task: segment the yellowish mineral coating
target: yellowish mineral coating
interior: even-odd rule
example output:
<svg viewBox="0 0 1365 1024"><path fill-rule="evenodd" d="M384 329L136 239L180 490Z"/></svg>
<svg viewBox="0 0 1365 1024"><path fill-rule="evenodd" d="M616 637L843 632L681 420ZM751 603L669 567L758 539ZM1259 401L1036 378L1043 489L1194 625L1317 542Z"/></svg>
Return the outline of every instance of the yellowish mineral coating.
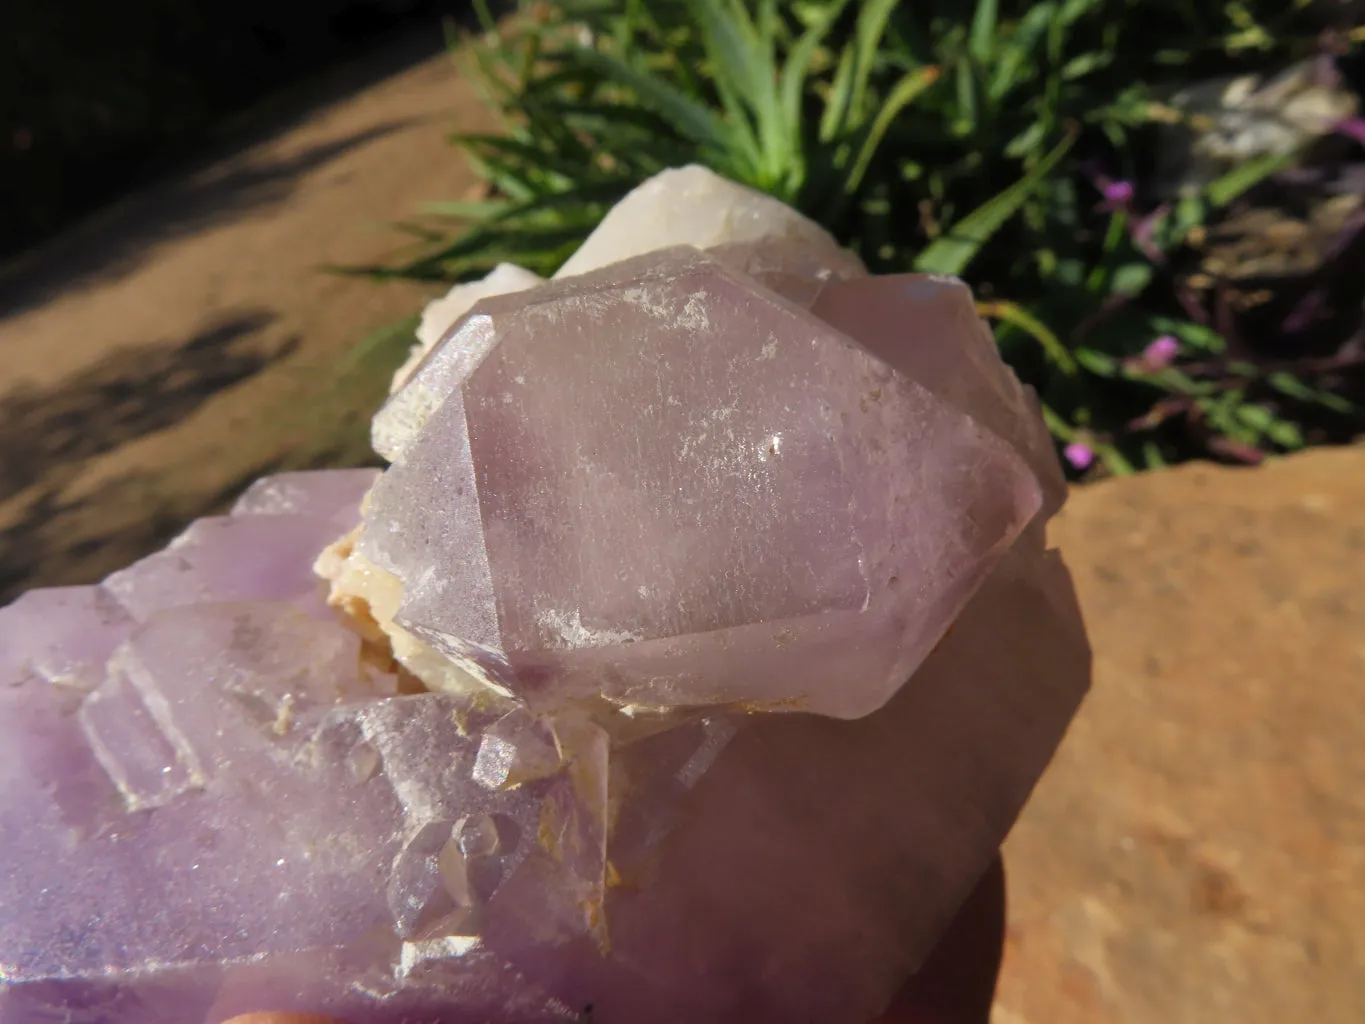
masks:
<svg viewBox="0 0 1365 1024"><path fill-rule="evenodd" d="M314 571L330 585L328 603L344 617L369 648L389 653L397 664L429 690L470 695L481 700L489 694L484 685L394 622L402 597L401 583L395 576L371 562L358 551L356 541L363 530L362 526L343 536L323 550L314 564Z"/></svg>

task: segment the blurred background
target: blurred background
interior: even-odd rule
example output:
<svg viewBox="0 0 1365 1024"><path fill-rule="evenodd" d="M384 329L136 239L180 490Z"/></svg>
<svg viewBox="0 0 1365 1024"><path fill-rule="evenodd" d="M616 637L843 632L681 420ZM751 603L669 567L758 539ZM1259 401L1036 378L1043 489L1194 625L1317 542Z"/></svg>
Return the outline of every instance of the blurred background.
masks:
<svg viewBox="0 0 1365 1024"><path fill-rule="evenodd" d="M0 13L5 59L0 66L0 122L6 129L0 151L0 193L13 198L0 209L0 259L46 238L179 160L190 158L262 112L281 93L336 65L368 53L413 26L469 7L458 0L300 0L288 3L247 0L229 5L201 0L135 0L117 5L69 0L57 3L8 3Z"/></svg>
<svg viewBox="0 0 1365 1024"><path fill-rule="evenodd" d="M1355 0L1041 0L585 0L487 5L456 0L129 0L121 4L15 2L0 10L0 601L33 586L91 581L166 542L192 517L213 513L265 471L371 462L366 428L427 300L505 260L550 274L627 190L664 167L696 162L787 201L830 229L875 271L954 273L971 282L1007 360L1036 391L1076 491L1054 534L1074 570L1096 650L1096 690L1007 849L1013 907L998 1023L1365 1020L1365 466L1365 5Z"/></svg>

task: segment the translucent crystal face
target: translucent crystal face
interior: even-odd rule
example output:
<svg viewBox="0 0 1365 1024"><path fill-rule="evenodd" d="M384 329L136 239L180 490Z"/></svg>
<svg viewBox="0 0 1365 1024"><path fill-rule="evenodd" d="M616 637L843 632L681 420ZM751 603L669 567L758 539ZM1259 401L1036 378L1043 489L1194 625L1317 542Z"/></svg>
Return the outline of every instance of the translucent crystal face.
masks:
<svg viewBox="0 0 1365 1024"><path fill-rule="evenodd" d="M842 331L715 257L684 246L476 306L408 386L441 398L425 402L370 501L360 550L404 583L397 622L448 656L472 661L494 682L542 707L596 693L617 704L662 707L746 704L856 717L878 708L932 648L977 585L1041 505L1038 482L1019 452L966 410L999 399L984 368L919 358L935 386L927 388L882 355L918 370L916 353L883 353L858 341L887 339L849 316ZM938 317L946 329L979 329L969 300L929 284L865 278L827 283L815 304L846 312L845 289L882 319L910 313Z"/></svg>
<svg viewBox="0 0 1365 1024"><path fill-rule="evenodd" d="M977 314L970 290L961 280L933 275L911 274L845 279L821 288L810 306L816 316L855 339L881 360L969 415L981 425L1013 445L1036 476L1045 494L1048 516L1058 509L1065 495L1065 483L1050 435L1038 412L1037 402L1000 358L993 336Z"/></svg>
<svg viewBox="0 0 1365 1024"><path fill-rule="evenodd" d="M325 608L310 566L320 541L359 522L359 501L377 473L360 470L279 475L253 484L228 516L199 521L162 551L94 586L34 591L0 611L0 988L0 1021L23 1024L61 1017L122 1024L210 1022L264 1006L308 1005L356 1020L381 1020L447 1006L452 1020L572 1021L576 1016L479 944L475 917L509 872L534 848L540 802L562 774L560 759L540 769L544 782L503 791L479 784L472 769L481 744L462 702L440 694L395 698L396 679L361 657L361 639ZM454 840L433 878L425 873L427 847L442 830Z"/></svg>

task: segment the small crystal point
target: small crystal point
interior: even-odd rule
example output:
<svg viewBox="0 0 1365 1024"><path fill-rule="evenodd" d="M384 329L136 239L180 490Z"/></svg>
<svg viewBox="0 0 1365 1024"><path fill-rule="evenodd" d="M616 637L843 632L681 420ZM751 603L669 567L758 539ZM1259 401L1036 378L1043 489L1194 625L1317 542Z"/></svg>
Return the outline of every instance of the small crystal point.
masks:
<svg viewBox="0 0 1365 1024"><path fill-rule="evenodd" d="M421 365L429 353L442 341L453 326L479 301L486 298L536 287L543 282L538 275L509 263L499 263L484 279L454 285L446 295L428 304L423 311L417 331L417 342L403 366L394 374L390 390L395 393L404 386Z"/></svg>

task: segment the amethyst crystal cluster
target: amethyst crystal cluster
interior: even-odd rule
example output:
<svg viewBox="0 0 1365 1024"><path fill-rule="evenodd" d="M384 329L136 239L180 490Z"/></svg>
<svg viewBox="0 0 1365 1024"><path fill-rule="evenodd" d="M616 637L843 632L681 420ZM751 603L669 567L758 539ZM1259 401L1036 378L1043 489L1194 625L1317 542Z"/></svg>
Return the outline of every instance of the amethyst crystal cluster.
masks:
<svg viewBox="0 0 1365 1024"><path fill-rule="evenodd" d="M1031 398L1003 365L961 282L925 276L873 277L813 224L774 202L689 167L654 178L624 200L553 282L508 266L433 305L373 433L390 469L286 474L258 481L226 516L197 521L167 548L92 586L33 591L0 612L0 1022L212 1024L249 1009L308 1010L364 1022L864 1022L883 1008L986 866L1051 754L1088 682L1089 652L1065 566L1044 544L1044 524L1065 496L1052 446Z"/></svg>

